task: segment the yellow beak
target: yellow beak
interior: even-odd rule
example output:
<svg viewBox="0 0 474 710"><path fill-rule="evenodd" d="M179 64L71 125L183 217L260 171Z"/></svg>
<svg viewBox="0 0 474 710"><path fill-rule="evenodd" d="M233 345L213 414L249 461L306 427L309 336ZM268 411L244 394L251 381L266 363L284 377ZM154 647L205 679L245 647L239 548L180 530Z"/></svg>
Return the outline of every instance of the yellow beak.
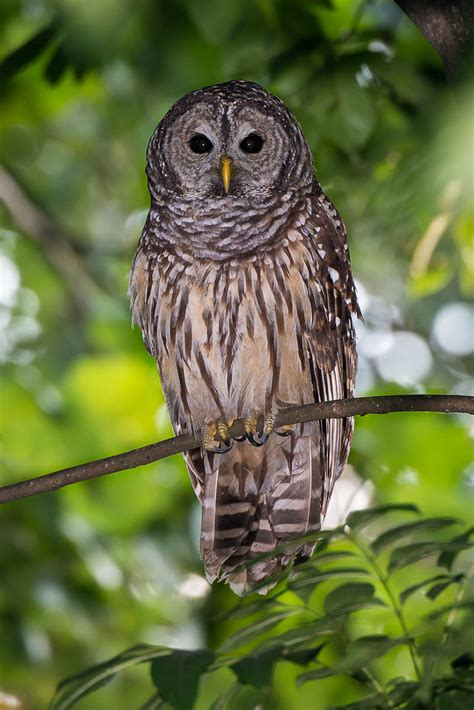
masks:
<svg viewBox="0 0 474 710"><path fill-rule="evenodd" d="M223 156L221 160L221 174L222 180L226 194L228 193L230 187L231 177L231 159L227 156Z"/></svg>

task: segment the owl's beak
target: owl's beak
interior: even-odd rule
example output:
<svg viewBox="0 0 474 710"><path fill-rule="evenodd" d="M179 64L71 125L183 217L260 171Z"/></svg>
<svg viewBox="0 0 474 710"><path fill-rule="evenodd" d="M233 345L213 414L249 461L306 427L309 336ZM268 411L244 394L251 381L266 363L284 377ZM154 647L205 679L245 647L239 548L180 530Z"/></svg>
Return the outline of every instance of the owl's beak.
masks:
<svg viewBox="0 0 474 710"><path fill-rule="evenodd" d="M231 166L232 160L227 156L223 156L221 159L221 175L223 184L226 194L229 192L230 185L231 179Z"/></svg>

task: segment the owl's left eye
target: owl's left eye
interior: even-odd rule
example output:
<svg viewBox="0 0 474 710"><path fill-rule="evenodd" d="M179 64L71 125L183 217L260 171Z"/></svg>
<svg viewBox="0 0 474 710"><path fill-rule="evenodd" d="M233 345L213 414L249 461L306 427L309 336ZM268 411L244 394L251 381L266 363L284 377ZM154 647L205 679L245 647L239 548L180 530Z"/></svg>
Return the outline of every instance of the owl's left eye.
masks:
<svg viewBox="0 0 474 710"><path fill-rule="evenodd" d="M197 133L192 136L189 142L189 145L193 153L202 154L211 152L213 145L209 138L203 134Z"/></svg>
<svg viewBox="0 0 474 710"><path fill-rule="evenodd" d="M264 141L260 135L256 133L251 133L245 138L241 141L239 148L244 152L250 154L255 154L261 151Z"/></svg>

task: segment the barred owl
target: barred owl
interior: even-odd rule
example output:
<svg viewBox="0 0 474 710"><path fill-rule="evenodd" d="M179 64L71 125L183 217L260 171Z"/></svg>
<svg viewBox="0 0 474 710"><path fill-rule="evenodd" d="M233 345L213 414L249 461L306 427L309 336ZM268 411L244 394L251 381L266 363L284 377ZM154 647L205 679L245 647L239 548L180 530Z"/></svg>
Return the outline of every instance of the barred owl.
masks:
<svg viewBox="0 0 474 710"><path fill-rule="evenodd" d="M202 507L201 552L208 580L226 579L239 595L273 578L289 563L310 556L315 542L302 537L319 530L335 483L347 461L353 428L353 419L319 421L272 432L272 415L284 406L353 397L357 359L352 315L359 316L344 223L314 176L310 149L295 118L281 101L256 84L244 81L234 81L193 91L177 102L161 121L149 142L146 167L151 205L132 265L130 291L134 323L140 326L147 349L156 360L175 433L202 432L203 447L184 454L192 485ZM229 442L228 426L235 418L245 418L245 438ZM257 419L264 415L264 429L257 432Z"/></svg>

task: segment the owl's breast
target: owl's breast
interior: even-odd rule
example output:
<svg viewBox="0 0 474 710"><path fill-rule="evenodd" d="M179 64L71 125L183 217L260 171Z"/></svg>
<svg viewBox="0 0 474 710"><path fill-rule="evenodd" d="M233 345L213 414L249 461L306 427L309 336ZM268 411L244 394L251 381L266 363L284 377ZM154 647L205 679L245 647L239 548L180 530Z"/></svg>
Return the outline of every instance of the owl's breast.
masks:
<svg viewBox="0 0 474 710"><path fill-rule="evenodd" d="M229 417L244 416L253 410L266 412L277 403L311 401L311 389L305 363L304 328L310 326L318 290L309 286L311 265L298 244L287 243L282 249L261 258L254 256L221 264L196 262L183 264L171 259L156 259L152 266L145 258L136 257L131 287L135 321L140 324L150 351L157 359L164 389L173 422L180 431L189 426L200 426L207 418L222 415Z"/></svg>

